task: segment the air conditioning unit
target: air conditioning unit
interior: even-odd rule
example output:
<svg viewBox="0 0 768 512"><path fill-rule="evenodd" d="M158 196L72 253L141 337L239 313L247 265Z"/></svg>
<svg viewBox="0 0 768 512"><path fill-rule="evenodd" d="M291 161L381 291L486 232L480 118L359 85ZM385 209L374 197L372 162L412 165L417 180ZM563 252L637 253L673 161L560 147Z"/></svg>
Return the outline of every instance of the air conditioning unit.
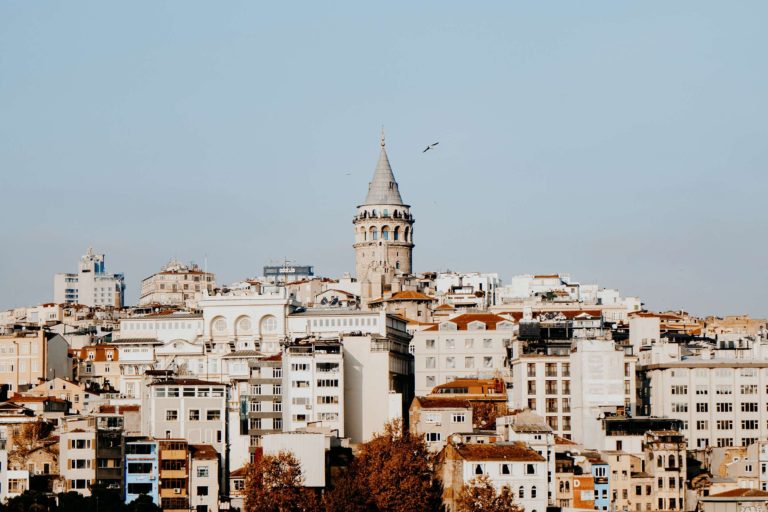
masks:
<svg viewBox="0 0 768 512"><path fill-rule="evenodd" d="M181 488L174 488L174 494L181 494Z"/></svg>

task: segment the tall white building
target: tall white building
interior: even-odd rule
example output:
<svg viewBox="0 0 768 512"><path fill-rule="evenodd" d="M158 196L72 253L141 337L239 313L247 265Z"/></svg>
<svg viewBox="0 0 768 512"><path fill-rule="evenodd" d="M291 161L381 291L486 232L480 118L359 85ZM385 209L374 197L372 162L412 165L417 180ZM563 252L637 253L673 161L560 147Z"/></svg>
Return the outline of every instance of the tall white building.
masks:
<svg viewBox="0 0 768 512"><path fill-rule="evenodd" d="M125 287L123 274L107 274L105 266L105 254L94 254L92 247L80 260L77 273L59 273L54 276L54 303L61 303L82 304L90 307L99 306L105 307L110 306L120 308L124 306L124 295Z"/></svg>
<svg viewBox="0 0 768 512"><path fill-rule="evenodd" d="M286 346L283 353L283 421L284 431L295 431L314 425L338 431L338 437L344 437L344 379L342 346L340 342L333 340L321 340L311 339L298 341Z"/></svg>

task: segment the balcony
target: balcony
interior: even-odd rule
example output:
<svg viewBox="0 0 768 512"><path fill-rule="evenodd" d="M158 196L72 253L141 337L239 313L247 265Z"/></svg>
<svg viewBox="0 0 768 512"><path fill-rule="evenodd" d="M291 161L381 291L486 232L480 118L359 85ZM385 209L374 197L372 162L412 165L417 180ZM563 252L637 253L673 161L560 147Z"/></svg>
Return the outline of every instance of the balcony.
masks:
<svg viewBox="0 0 768 512"><path fill-rule="evenodd" d="M160 458L164 460L186 460L187 456L187 450L161 450Z"/></svg>
<svg viewBox="0 0 768 512"><path fill-rule="evenodd" d="M160 490L160 498L185 498L187 495L187 490L184 486L180 488L165 488ZM168 510L164 506L163 510Z"/></svg>
<svg viewBox="0 0 768 512"><path fill-rule="evenodd" d="M186 469L177 469L173 470L161 470L160 475L161 479L172 479L170 478L179 479L186 479L188 476Z"/></svg>

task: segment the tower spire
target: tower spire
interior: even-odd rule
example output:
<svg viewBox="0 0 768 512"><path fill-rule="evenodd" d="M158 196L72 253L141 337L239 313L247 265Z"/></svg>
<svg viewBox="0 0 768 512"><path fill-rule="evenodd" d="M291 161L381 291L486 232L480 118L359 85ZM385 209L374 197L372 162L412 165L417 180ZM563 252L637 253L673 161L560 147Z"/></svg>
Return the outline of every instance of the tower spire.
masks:
<svg viewBox="0 0 768 512"><path fill-rule="evenodd" d="M399 192L399 188L390 165L387 155L384 130L382 125L380 140L380 155L371 181L366 199L363 204L370 205L402 205L403 202Z"/></svg>

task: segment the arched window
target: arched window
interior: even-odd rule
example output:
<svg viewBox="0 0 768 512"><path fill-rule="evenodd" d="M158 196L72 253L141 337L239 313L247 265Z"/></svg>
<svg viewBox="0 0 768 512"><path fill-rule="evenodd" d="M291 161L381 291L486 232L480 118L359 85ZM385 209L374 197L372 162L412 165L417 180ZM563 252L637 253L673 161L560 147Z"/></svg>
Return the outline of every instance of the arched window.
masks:
<svg viewBox="0 0 768 512"><path fill-rule="evenodd" d="M389 240L389 234L390 230L388 226L384 226L381 231L382 239L385 240Z"/></svg>
<svg viewBox="0 0 768 512"><path fill-rule="evenodd" d="M383 211L383 215L384 217L388 217L389 216L389 212L388 209L384 209Z"/></svg>
<svg viewBox="0 0 768 512"><path fill-rule="evenodd" d="M377 210L375 209L373 209L371 215L373 217L377 217Z"/></svg>
<svg viewBox="0 0 768 512"><path fill-rule="evenodd" d="M525 498L525 491L523 486L520 486L518 490L518 497L521 498Z"/></svg>
<svg viewBox="0 0 768 512"><path fill-rule="evenodd" d="M671 455L669 458L669 462L668 464L670 468L674 468L675 466L675 459L674 455Z"/></svg>
<svg viewBox="0 0 768 512"><path fill-rule="evenodd" d="M531 498L536 498L537 496L537 491L536 486L532 486L531 491Z"/></svg>
<svg viewBox="0 0 768 512"><path fill-rule="evenodd" d="M663 456L659 455L657 458L657 467L663 467Z"/></svg>
<svg viewBox="0 0 768 512"><path fill-rule="evenodd" d="M683 467L683 459L681 455L678 455L678 467L681 468Z"/></svg>
<svg viewBox="0 0 768 512"><path fill-rule="evenodd" d="M371 230L371 236L372 240L378 240L378 230L376 227L372 227Z"/></svg>
<svg viewBox="0 0 768 512"><path fill-rule="evenodd" d="M396 269L400 269L400 263L398 260L396 263Z"/></svg>
<svg viewBox="0 0 768 512"><path fill-rule="evenodd" d="M272 333L277 331L277 319L271 315L267 315L261 318L260 325L260 330L262 334L267 333Z"/></svg>
<svg viewBox="0 0 768 512"><path fill-rule="evenodd" d="M363 240L363 241L367 241L367 232L364 227L362 230Z"/></svg>
<svg viewBox="0 0 768 512"><path fill-rule="evenodd" d="M410 241L409 234L410 236L410 228L408 227L406 227L404 232L404 236L403 240L407 242L408 241Z"/></svg>
<svg viewBox="0 0 768 512"><path fill-rule="evenodd" d="M397 225L394 229L393 234L393 238L395 241L399 240L400 231L400 227L398 226Z"/></svg>

